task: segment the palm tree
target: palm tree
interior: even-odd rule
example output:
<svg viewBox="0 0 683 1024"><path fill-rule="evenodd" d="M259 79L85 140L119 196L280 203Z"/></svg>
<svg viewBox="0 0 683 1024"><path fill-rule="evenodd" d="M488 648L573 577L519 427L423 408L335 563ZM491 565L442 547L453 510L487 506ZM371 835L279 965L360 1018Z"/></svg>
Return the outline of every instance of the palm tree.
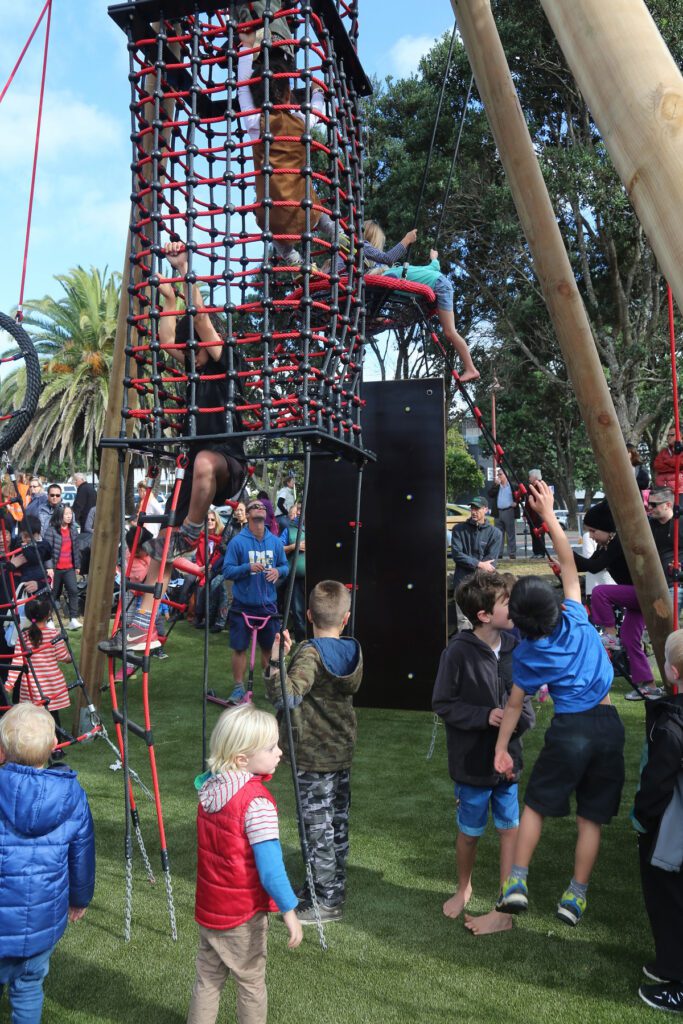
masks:
<svg viewBox="0 0 683 1024"><path fill-rule="evenodd" d="M94 447L103 430L108 398L120 295L120 276L93 268L88 272L79 266L65 274L55 276L65 293L58 301L50 296L25 302L24 325L34 341L40 357L44 385L35 419L29 429L13 450L15 460L29 461L35 469L49 461L53 453L75 465L76 450L80 449L91 466L94 461ZM23 389L23 370L19 370L4 379L0 388L0 408L20 402Z"/></svg>

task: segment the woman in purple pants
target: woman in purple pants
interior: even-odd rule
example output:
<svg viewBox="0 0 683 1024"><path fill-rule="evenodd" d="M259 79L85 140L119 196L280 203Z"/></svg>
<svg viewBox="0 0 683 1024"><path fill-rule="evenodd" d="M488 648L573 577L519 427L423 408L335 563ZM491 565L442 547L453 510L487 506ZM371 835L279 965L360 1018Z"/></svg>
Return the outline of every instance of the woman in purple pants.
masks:
<svg viewBox="0 0 683 1024"><path fill-rule="evenodd" d="M637 700L660 695L660 690L654 683L651 667L642 647L644 623L637 596L608 504L604 500L589 509L584 518L584 526L599 546L589 559L574 551L575 563L579 571L598 572L607 569L615 581L615 585L599 585L593 589L591 597L591 619L595 626L602 628L602 641L608 652L617 652L623 648L628 655L633 685L638 688L626 695L626 699ZM617 607L625 610L618 638L614 611Z"/></svg>

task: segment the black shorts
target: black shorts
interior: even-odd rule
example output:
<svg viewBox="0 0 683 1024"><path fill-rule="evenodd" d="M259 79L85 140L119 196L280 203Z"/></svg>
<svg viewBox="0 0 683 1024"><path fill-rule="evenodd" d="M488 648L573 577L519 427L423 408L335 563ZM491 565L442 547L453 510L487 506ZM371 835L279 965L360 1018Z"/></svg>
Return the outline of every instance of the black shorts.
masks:
<svg viewBox="0 0 683 1024"><path fill-rule="evenodd" d="M187 516L190 506L193 478L193 467L197 454L201 451L211 451L222 455L226 462L229 474L228 487L216 491L213 500L214 505L221 505L228 499L240 494L246 477L246 462L239 459L235 456L233 448L217 443L198 446L190 450L188 455L189 463L181 484L176 511L176 521L181 524ZM170 511L171 496L167 501L167 507Z"/></svg>
<svg viewBox="0 0 683 1024"><path fill-rule="evenodd" d="M525 804L544 817L564 817L570 813L570 795L576 793L576 814L597 824L607 824L618 811L624 780L624 727L614 706L601 704L589 710L573 714L556 714L545 736L544 745L530 775L524 798Z"/></svg>

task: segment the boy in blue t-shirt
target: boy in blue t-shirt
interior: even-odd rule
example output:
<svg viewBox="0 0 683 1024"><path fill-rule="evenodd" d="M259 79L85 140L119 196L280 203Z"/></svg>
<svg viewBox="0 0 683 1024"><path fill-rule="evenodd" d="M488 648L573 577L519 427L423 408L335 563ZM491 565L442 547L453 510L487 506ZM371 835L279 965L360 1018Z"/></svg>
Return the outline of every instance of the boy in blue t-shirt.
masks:
<svg viewBox="0 0 683 1024"><path fill-rule="evenodd" d="M493 767L503 774L513 770L507 747L521 714L523 699L546 682L556 710L528 782L512 870L504 885L497 909L510 913L525 911L528 907L527 872L540 837L545 817L564 817L570 813L570 796L575 792L577 808L577 837L573 876L557 907L557 917L569 925L577 925L586 907L586 891L599 850L602 828L618 811L624 780L624 728L608 696L614 674L607 654L581 603L580 585L571 548L554 514L552 492L542 480L530 485L529 504L545 521L560 564L565 599L560 610L551 586L535 576L518 580L510 598L510 616L523 638L513 653L513 686L499 731Z"/></svg>

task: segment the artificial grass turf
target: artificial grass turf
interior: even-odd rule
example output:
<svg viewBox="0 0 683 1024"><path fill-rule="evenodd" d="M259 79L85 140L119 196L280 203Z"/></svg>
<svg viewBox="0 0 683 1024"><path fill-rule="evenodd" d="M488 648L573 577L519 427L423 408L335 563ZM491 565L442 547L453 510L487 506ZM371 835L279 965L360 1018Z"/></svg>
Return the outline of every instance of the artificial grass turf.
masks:
<svg viewBox="0 0 683 1024"><path fill-rule="evenodd" d="M315 929L307 928L301 948L288 952L284 925L272 918L269 942L268 979L271 1024L394 1024L451 1021L583 1024L587 1021L640 1022L647 1011L637 996L641 964L652 957L652 946L639 887L635 839L628 820L643 735L644 705L622 701L627 686L619 679L613 697L627 728L627 779L620 815L604 832L603 849L591 884L586 918L573 930L553 917L556 902L571 876L574 830L573 820L548 821L530 873L530 911L506 934L474 938L461 923L443 918L440 904L455 888L453 787L447 773L444 730L439 726L433 760L426 759L432 727L431 714L359 709L359 741L354 764L348 897L343 922L326 926L328 952L320 951ZM181 623L169 646L170 659L152 665L153 722L178 922L178 943L170 939L162 877L151 888L135 850L133 934L130 944L123 941L123 802L121 773L108 771L115 757L102 741L70 751L69 757L89 795L96 826L98 860L96 896L83 922L70 926L52 957L43 1022L143 1022L173 1024L184 1021L194 973L197 931L193 919L196 795L192 780L201 767L202 637ZM278 799L285 856L293 883L303 881L288 765L282 763L270 787ZM498 888L497 838L491 826L480 842L470 912L490 910ZM226 636L210 640L210 681L220 693L231 688ZM155 872L160 867L154 808L136 789L146 843ZM525 737L526 777L553 712L549 703L539 707L537 728ZM131 736L131 762L148 781L147 758L143 742ZM234 991L228 981L218 1020L234 1021ZM139 722L139 684L132 682L131 717ZM109 728L108 697L104 695L103 718ZM0 1022L9 1019L6 999L0 1010ZM220 710L209 707L209 728Z"/></svg>

